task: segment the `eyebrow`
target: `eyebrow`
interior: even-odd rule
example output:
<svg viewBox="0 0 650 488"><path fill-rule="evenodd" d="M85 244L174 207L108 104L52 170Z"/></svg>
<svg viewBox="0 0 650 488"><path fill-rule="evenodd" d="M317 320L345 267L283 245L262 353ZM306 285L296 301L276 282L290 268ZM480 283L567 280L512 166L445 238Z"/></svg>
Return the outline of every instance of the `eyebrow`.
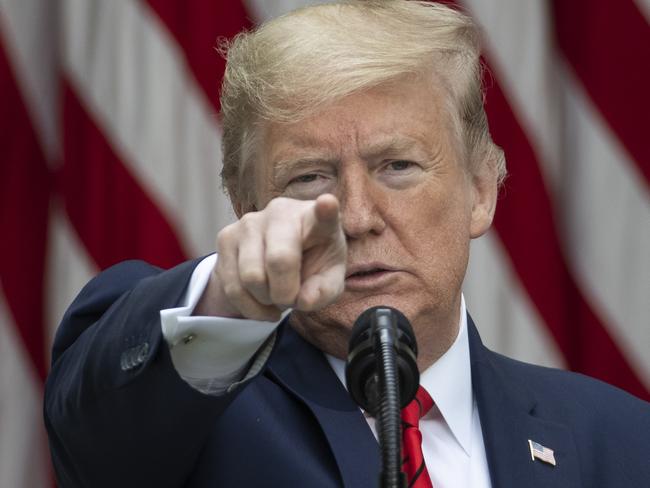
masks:
<svg viewBox="0 0 650 488"><path fill-rule="evenodd" d="M423 143L417 139L403 135L401 136L394 136L372 143L361 151L361 157L365 160L371 160L376 158L379 156L384 156L388 154L394 154L403 152L413 148L415 146Z"/></svg>
<svg viewBox="0 0 650 488"><path fill-rule="evenodd" d="M274 165L273 172L274 180L280 180L292 172L297 170L311 168L318 165L323 165L336 166L339 161L339 157L299 157L297 158L290 158L277 161Z"/></svg>

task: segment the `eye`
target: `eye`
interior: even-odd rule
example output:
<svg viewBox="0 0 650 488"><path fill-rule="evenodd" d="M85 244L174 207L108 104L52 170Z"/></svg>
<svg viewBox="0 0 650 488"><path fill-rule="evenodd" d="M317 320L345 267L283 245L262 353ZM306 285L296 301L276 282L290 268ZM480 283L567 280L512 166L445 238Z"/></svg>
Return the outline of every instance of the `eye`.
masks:
<svg viewBox="0 0 650 488"><path fill-rule="evenodd" d="M405 160L396 160L388 163L387 165L387 169L398 172L407 170L412 168L416 164L411 161Z"/></svg>
<svg viewBox="0 0 650 488"><path fill-rule="evenodd" d="M297 184L304 183L308 183L316 181L319 177L319 175L315 173L310 173L302 175L301 175L290 180L288 184L299 183Z"/></svg>
<svg viewBox="0 0 650 488"><path fill-rule="evenodd" d="M317 198L321 194L334 191L335 179L330 173L318 171L307 172L293 176L284 186L282 190L282 194L287 197L296 199L309 200Z"/></svg>
<svg viewBox="0 0 650 488"><path fill-rule="evenodd" d="M407 188L420 182L425 174L423 170L423 166L419 163L412 160L400 159L386 159L378 169L377 174L378 179L389 188L398 189Z"/></svg>

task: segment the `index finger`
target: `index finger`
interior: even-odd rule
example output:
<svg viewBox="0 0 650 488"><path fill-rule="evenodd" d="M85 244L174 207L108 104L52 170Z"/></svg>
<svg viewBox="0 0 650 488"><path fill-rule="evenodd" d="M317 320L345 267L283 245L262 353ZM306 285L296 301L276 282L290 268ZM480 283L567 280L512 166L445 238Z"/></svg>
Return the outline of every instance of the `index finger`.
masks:
<svg viewBox="0 0 650 488"><path fill-rule="evenodd" d="M304 215L302 225L302 236L305 248L311 247L313 245L336 237L340 231L339 204L338 200L334 195L328 194L323 194L317 198L313 207Z"/></svg>

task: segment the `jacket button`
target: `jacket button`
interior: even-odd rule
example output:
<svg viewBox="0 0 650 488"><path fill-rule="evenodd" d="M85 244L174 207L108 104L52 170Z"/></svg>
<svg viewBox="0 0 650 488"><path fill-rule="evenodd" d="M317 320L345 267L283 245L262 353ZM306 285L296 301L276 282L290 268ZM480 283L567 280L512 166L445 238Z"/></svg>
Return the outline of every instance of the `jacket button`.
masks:
<svg viewBox="0 0 650 488"><path fill-rule="evenodd" d="M146 359L149 351L149 345L146 341L145 343L139 345L128 349L124 351L121 355L120 360L120 366L123 371L128 371L133 369L137 366L141 365Z"/></svg>

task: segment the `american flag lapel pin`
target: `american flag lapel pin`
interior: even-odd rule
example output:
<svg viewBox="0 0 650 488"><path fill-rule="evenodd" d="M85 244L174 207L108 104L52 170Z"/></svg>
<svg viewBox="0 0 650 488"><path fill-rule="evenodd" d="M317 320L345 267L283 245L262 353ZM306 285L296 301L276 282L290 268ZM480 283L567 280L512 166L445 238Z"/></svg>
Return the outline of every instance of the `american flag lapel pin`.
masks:
<svg viewBox="0 0 650 488"><path fill-rule="evenodd" d="M553 450L538 443L529 439L528 442L531 454L531 458L534 462L537 459L541 461L549 464L556 467L556 462Z"/></svg>

